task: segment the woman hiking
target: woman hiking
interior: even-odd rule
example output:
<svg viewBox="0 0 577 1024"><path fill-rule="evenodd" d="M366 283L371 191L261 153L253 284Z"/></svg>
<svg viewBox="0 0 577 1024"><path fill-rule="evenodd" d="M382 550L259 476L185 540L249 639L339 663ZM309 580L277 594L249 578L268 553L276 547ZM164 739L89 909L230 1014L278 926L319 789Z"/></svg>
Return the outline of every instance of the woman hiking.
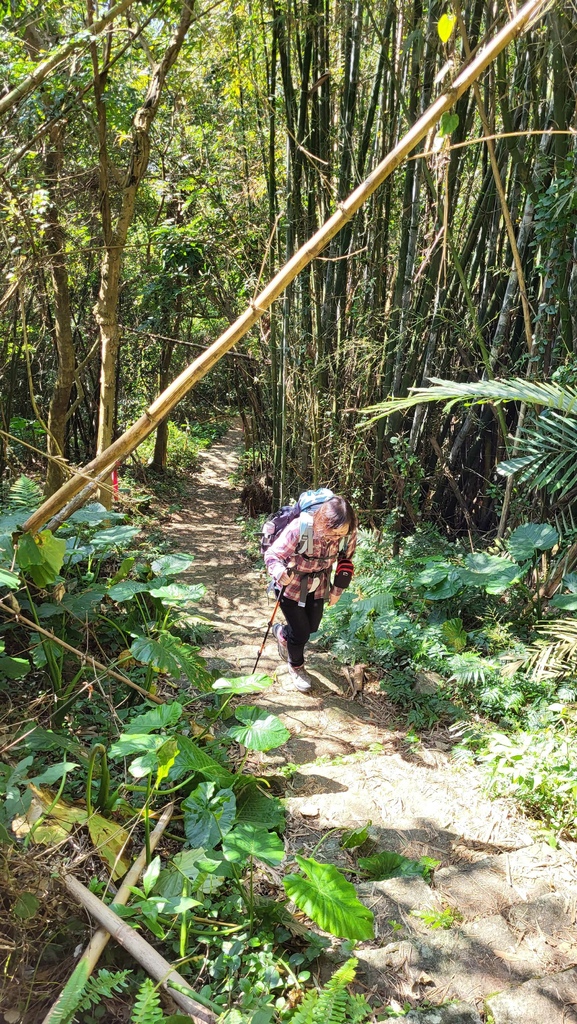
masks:
<svg viewBox="0 0 577 1024"><path fill-rule="evenodd" d="M289 675L295 687L303 693L311 689L311 680L304 667L304 648L312 633L316 632L321 622L326 599L332 605L337 603L343 591L350 583L354 569L351 561L357 543L357 523L354 511L346 498L335 495L318 507L312 514L312 536L303 544L299 517L286 526L270 546L264 556L267 571L274 581L277 593L283 588L280 603L287 625L274 624L272 630L276 639L280 656L287 660ZM332 567L336 561L337 567L332 585L330 579Z"/></svg>

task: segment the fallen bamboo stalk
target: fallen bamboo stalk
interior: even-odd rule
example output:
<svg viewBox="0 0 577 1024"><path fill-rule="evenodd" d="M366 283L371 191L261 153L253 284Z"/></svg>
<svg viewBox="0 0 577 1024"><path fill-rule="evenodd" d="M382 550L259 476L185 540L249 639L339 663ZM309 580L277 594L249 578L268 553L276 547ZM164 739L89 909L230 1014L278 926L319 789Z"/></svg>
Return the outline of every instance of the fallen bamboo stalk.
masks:
<svg viewBox="0 0 577 1024"><path fill-rule="evenodd" d="M252 327L302 270L315 259L328 243L344 226L364 203L407 157L416 146L435 126L444 112L448 111L505 47L538 19L550 5L550 0L529 0L460 72L446 92L436 99L405 135L371 173L338 207L336 211L281 269L238 319L201 355L184 370L125 433L87 465L83 471L84 476L106 475L150 434L188 392ZM83 486L82 480L72 476L23 523L22 532L35 533L71 500Z"/></svg>
<svg viewBox="0 0 577 1024"><path fill-rule="evenodd" d="M69 892L111 936L130 953L147 972L193 1020L197 1024L216 1024L216 1015L179 989L191 990L189 984L158 951L153 948L143 937L117 916L111 908L106 906L80 882L71 875L64 875L62 881ZM172 989L171 983L179 987Z"/></svg>
<svg viewBox="0 0 577 1024"><path fill-rule="evenodd" d="M58 1019L59 1014L65 1006L68 999L73 997L80 987L86 984L111 936L109 931L101 925L93 935L71 976L53 1005L43 1020L42 1024L50 1024ZM115 896L114 903L125 906L131 894L131 887L136 885L143 870L146 865L147 852L144 847L126 875L122 884ZM174 806L172 802L164 809L158 822L150 836L150 852L155 849L173 813Z"/></svg>
<svg viewBox="0 0 577 1024"><path fill-rule="evenodd" d="M140 693L146 698L158 704L165 704L163 700L132 681L126 676L105 665L90 655L83 652L63 641L53 633L40 626L0 600L0 610L12 616L18 622L35 631L74 655L84 662L88 662L93 668L108 675Z"/></svg>

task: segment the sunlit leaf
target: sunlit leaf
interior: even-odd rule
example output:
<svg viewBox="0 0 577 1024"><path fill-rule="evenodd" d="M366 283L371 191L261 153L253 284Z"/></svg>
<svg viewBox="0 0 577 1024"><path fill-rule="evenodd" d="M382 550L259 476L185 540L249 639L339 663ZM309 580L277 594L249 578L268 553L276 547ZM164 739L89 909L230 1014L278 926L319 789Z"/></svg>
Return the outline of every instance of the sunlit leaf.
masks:
<svg viewBox="0 0 577 1024"><path fill-rule="evenodd" d="M232 726L227 730L228 734L239 743L251 750L266 751L280 746L290 739L290 733L278 717L260 708L249 706L241 706L236 709L235 714L241 725Z"/></svg>
<svg viewBox="0 0 577 1024"><path fill-rule="evenodd" d="M181 704L175 701L161 705L157 705L144 713L133 718L124 727L125 733L132 734L132 733L145 734L157 729L163 729L175 724L180 718L183 712L183 708Z"/></svg>
<svg viewBox="0 0 577 1024"><path fill-rule="evenodd" d="M181 804L184 815L184 827L187 840L191 846L200 846L211 849L217 846L232 827L235 818L236 804L235 796L231 789L218 789L214 782L201 783Z"/></svg>
<svg viewBox="0 0 577 1024"><path fill-rule="evenodd" d="M525 523L513 531L507 542L507 547L514 559L521 562L531 559L537 551L543 551L550 550L559 540L559 534L554 528L547 524L539 523Z"/></svg>
<svg viewBox="0 0 577 1024"><path fill-rule="evenodd" d="M190 567L194 560L194 556L182 553L175 553L160 556L151 562L151 568L154 574L158 576L170 576L184 571Z"/></svg>
<svg viewBox="0 0 577 1024"><path fill-rule="evenodd" d="M219 693L227 695L230 694L245 694L262 691L272 685L273 681L272 678L264 674L256 674L237 677L229 679L225 678L219 678L212 684L212 688Z"/></svg>
<svg viewBox="0 0 577 1024"><path fill-rule="evenodd" d="M244 863L250 857L254 857L272 866L280 864L285 856L284 843L277 834L247 823L239 823L228 834L223 842L223 852L226 859L231 862L238 863Z"/></svg>
<svg viewBox="0 0 577 1024"><path fill-rule="evenodd" d="M446 13L442 15L437 24L438 34L441 40L444 44L448 42L454 30L457 19L455 15Z"/></svg>
<svg viewBox="0 0 577 1024"><path fill-rule="evenodd" d="M373 913L358 899L354 886L348 882L337 868L330 864L321 864L313 858L304 858L297 855L296 860L304 875L290 874L283 879L283 885L288 895L298 907L302 910L322 929L338 937L363 940L374 938Z"/></svg>
<svg viewBox="0 0 577 1024"><path fill-rule="evenodd" d="M152 597L158 598L165 607L185 607L191 603L199 601L204 595L206 591L204 584L188 585L172 583L162 586L151 588L148 590Z"/></svg>

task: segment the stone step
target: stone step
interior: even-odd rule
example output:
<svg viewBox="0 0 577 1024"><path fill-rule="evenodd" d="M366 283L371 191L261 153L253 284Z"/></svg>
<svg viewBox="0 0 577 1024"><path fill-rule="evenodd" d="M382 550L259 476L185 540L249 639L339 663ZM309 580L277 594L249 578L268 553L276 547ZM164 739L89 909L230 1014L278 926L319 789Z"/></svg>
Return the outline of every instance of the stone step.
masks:
<svg viewBox="0 0 577 1024"><path fill-rule="evenodd" d="M494 1024L577 1024L577 969L573 969L531 980L491 996L486 1001L487 1010L492 1015Z"/></svg>

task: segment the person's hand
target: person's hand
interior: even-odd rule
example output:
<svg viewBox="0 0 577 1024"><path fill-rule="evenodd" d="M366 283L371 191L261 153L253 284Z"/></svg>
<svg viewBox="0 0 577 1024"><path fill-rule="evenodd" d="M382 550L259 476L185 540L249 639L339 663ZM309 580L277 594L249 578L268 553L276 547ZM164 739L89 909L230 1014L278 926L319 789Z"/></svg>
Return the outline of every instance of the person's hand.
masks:
<svg viewBox="0 0 577 1024"><path fill-rule="evenodd" d="M281 576L277 577L277 581L281 586L285 586L289 584L291 579L289 572L284 571Z"/></svg>
<svg viewBox="0 0 577 1024"><path fill-rule="evenodd" d="M329 605L331 606L336 604L339 600L341 595L331 592L329 595Z"/></svg>

